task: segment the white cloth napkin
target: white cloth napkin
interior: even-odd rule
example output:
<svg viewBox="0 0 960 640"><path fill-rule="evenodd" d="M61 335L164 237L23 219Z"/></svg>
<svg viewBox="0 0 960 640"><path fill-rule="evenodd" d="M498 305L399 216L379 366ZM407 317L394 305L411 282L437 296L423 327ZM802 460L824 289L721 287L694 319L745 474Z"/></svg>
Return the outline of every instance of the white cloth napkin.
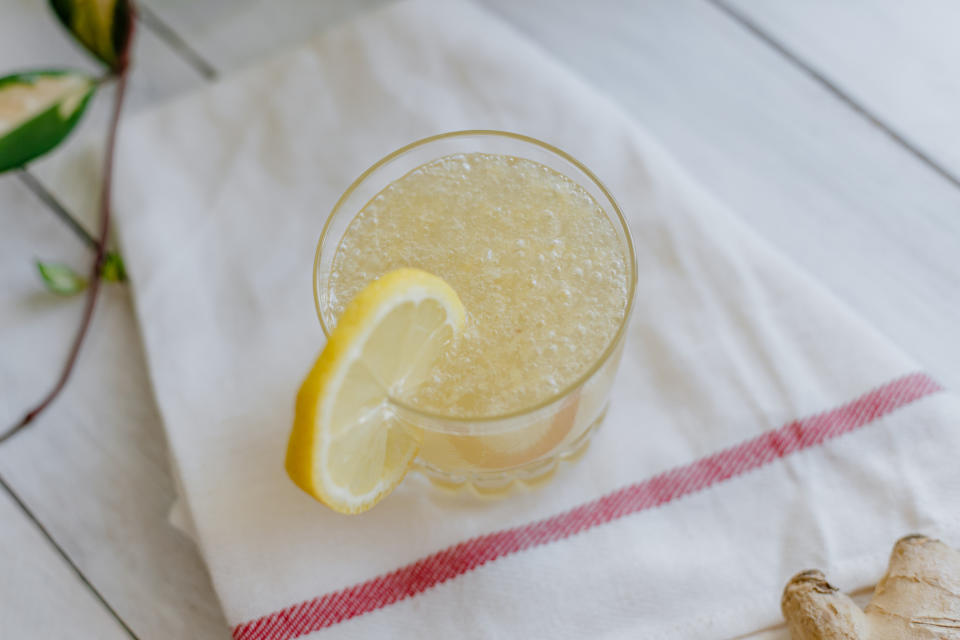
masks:
<svg viewBox="0 0 960 640"><path fill-rule="evenodd" d="M643 638L729 637L778 622L779 591L790 574L810 566L821 566L845 589L868 585L880 575L893 540L915 529L958 542L960 404L892 346L756 237L687 177L621 110L497 20L464 2L418 0L389 7L207 89L131 120L122 131L117 199L119 236L132 280L150 371L186 506L181 522L193 530L236 638L350 637ZM331 513L293 486L282 467L295 390L324 342L312 301L311 261L322 223L338 196L365 167L397 147L428 134L463 128L508 129L544 139L572 153L595 171L619 199L635 235L639 258L639 296L609 414L586 456L542 489L495 502L437 492L415 475L372 511L352 518Z"/></svg>

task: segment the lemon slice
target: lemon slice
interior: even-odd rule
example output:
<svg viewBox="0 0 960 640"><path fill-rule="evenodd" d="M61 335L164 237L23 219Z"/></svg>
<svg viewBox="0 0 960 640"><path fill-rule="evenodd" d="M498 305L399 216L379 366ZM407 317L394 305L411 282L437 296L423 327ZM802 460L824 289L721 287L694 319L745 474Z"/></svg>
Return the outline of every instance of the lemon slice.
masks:
<svg viewBox="0 0 960 640"><path fill-rule="evenodd" d="M416 269L405 268L389 272L363 289L345 309L326 345L298 392L293 426L287 450L286 469L296 485L331 508L342 513L364 512L383 498L403 479L419 448L422 434L416 427L402 424L390 409L389 397L400 397L421 383L447 344L463 327L466 311L454 290L440 278Z"/></svg>

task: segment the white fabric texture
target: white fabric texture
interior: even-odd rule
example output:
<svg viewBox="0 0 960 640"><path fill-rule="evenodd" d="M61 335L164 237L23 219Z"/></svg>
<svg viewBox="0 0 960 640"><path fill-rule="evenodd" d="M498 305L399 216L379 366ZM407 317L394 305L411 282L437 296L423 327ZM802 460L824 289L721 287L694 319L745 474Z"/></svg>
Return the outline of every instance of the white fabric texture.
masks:
<svg viewBox="0 0 960 640"><path fill-rule="evenodd" d="M177 518L200 545L229 622L237 625L383 574L465 539L547 517L801 418L837 407L885 383L917 370L917 366L767 246L689 179L650 139L613 104L497 20L467 3L417 0L388 7L184 99L132 119L122 130L116 198L118 234L128 268L156 397L165 425L186 508ZM548 487L495 502L439 493L414 475L373 511L352 518L332 513L293 487L282 467L296 389L324 342L312 301L312 257L326 214L349 183L371 163L408 141L466 127L518 131L558 145L591 167L619 200L635 236L639 262L638 301L606 422L583 459L563 469ZM810 566L822 567L845 589L868 585L880 576L893 540L915 530L958 543L960 403L943 391L920 400L855 431L695 493L555 542L504 557L416 595L317 632L308 637L686 638L736 636L779 621L779 592L790 574Z"/></svg>

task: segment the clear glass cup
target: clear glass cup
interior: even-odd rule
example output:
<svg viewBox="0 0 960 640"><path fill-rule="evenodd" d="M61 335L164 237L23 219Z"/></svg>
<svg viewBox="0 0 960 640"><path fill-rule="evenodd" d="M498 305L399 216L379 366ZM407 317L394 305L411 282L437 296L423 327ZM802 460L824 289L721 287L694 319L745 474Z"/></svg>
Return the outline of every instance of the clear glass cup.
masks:
<svg viewBox="0 0 960 640"><path fill-rule="evenodd" d="M384 157L360 175L342 195L326 221L318 243L314 269L314 293L320 324L328 337L336 322L330 303L329 278L334 255L351 220L377 194L393 182L419 166L444 156L460 153L488 153L522 157L544 164L573 180L590 193L612 223L628 257L628 290L625 314L613 338L595 361L570 385L539 403L507 414L465 418L438 414L404 404L400 399L391 399L389 409L406 425L423 431L422 445L414 467L438 486L449 488L469 487L481 495L503 494L518 484L534 485L550 479L561 461L576 459L586 450L591 434L605 417L610 391L621 357L626 331L634 301L637 273L635 250L627 223L612 195L590 170L566 153L546 143L520 134L487 130L469 130L442 134L416 141Z"/></svg>

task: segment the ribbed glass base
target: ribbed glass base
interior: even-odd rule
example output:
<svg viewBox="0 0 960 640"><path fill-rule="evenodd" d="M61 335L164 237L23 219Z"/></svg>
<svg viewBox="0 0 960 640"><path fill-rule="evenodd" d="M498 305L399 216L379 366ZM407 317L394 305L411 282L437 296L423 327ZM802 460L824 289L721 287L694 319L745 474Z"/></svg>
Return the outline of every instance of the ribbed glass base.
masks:
<svg viewBox="0 0 960 640"><path fill-rule="evenodd" d="M516 489L537 487L547 483L555 474L559 466L565 462L572 462L580 458L588 449L592 435L602 422L606 414L605 406L597 418L575 440L545 456L519 466L493 471L473 472L469 474L455 474L434 468L417 459L414 464L414 470L424 475L435 487L452 492L467 490L480 497L491 498L505 497Z"/></svg>

